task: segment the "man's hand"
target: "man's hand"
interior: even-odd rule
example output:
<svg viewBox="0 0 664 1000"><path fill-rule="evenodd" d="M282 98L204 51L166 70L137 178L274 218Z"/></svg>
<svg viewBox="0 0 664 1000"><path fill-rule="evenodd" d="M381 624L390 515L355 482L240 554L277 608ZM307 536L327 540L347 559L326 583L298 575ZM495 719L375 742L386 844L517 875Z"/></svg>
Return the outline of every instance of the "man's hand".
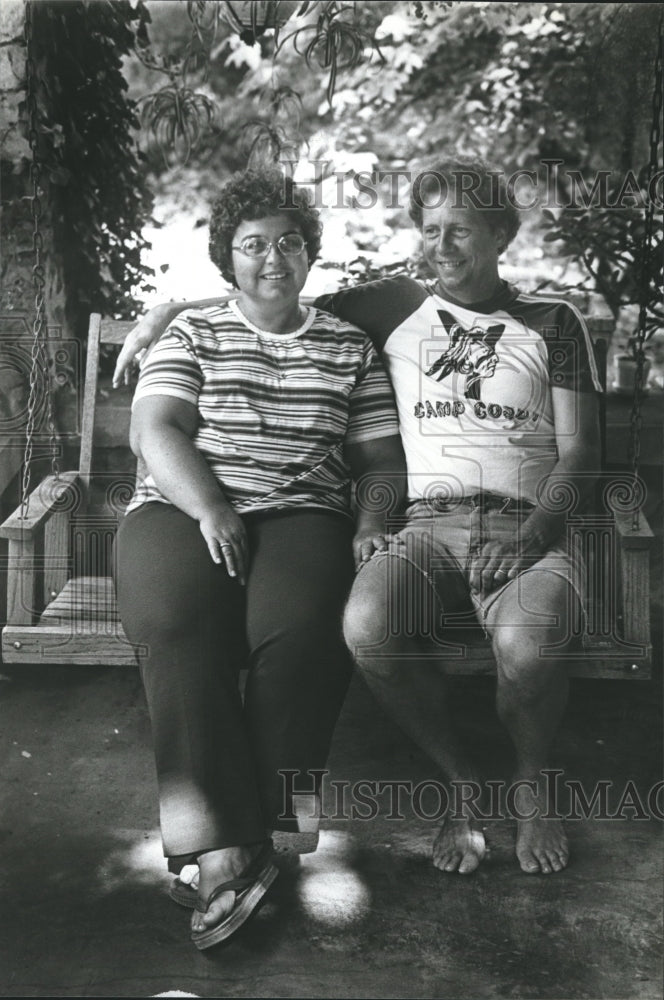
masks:
<svg viewBox="0 0 664 1000"><path fill-rule="evenodd" d="M483 594L487 594L517 577L522 571L541 559L546 552L543 545L534 540L526 542L515 539L511 542L491 541L484 544L472 561L469 583L472 590Z"/></svg>
<svg viewBox="0 0 664 1000"><path fill-rule="evenodd" d="M162 304L151 309L139 320L134 328L127 336L118 357L113 377L113 387L117 388L122 384L129 384L131 367L140 352L152 346L159 338L173 318L182 307L178 305L174 312L172 304Z"/></svg>
<svg viewBox="0 0 664 1000"><path fill-rule="evenodd" d="M387 551L390 543L400 543L401 539L395 534L385 532L382 527L383 518L369 518L358 524L352 543L353 554L356 572L363 565L368 562L376 551L383 552Z"/></svg>
<svg viewBox="0 0 664 1000"><path fill-rule="evenodd" d="M230 577L238 577L240 584L245 585L249 562L248 540L245 527L240 517L228 503L222 503L207 512L199 518L199 526L214 562L219 564L224 563Z"/></svg>
<svg viewBox="0 0 664 1000"><path fill-rule="evenodd" d="M364 563L368 562L375 551L386 551L388 546L388 538L385 534L370 528L365 528L357 531L354 536L352 545L355 568L357 571Z"/></svg>

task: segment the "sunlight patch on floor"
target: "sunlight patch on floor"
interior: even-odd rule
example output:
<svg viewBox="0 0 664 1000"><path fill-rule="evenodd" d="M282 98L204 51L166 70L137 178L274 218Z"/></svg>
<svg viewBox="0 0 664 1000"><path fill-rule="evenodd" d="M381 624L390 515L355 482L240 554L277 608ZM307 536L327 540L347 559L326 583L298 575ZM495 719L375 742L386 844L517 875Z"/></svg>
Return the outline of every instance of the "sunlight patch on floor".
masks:
<svg viewBox="0 0 664 1000"><path fill-rule="evenodd" d="M355 849L348 835L337 831L321 831L319 845L315 854L301 856L301 876L296 889L302 906L310 918L329 927L341 927L361 921L369 914L371 906L371 895L365 881L354 867Z"/></svg>
<svg viewBox="0 0 664 1000"><path fill-rule="evenodd" d="M168 991L152 995L152 997L176 997L193 998L197 998L201 995L191 993L174 990L170 990Z"/></svg>
<svg viewBox="0 0 664 1000"><path fill-rule="evenodd" d="M148 832L141 830L131 830L117 831L115 835L122 842L102 861L97 870L98 885L105 894L130 885L154 885L163 883L167 875L166 861L163 855L159 829Z"/></svg>

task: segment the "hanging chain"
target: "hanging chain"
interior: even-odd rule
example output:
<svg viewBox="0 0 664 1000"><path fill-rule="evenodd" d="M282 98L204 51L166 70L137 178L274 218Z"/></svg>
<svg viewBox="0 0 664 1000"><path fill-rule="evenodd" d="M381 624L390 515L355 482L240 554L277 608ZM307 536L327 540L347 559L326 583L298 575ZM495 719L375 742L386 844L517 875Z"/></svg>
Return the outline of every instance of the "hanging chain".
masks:
<svg viewBox="0 0 664 1000"><path fill-rule="evenodd" d="M647 182L647 190L644 220L645 224L641 263L639 300L640 304L636 340L636 366L633 403L630 418L631 435L630 454L635 493L638 497L639 466L643 420L641 410L644 386L645 345L647 330L647 306L650 289L650 265L653 258L653 238L655 207L655 198L651 196L651 186L657 173L661 132L661 124L663 93L663 49L664 35L663 28L664 16L660 18L655 69L655 85L652 98L652 114L650 136L650 149ZM638 507L635 503L632 526L633 531L638 530L639 518Z"/></svg>
<svg viewBox="0 0 664 1000"><path fill-rule="evenodd" d="M57 442L52 399L49 383L49 361L44 347L46 319L45 310L45 276L43 258L44 243L41 230L42 208L40 197L41 169L38 152L39 133L38 129L39 117L36 88L37 78L32 46L34 29L32 0L26 0L24 33L26 49L26 97L28 120L28 142L31 150L30 179L31 192L30 203L33 231L32 247L34 258L32 274L35 297L26 428L26 440L21 488L20 517L25 518L28 514L35 427L38 409L39 372L43 374L47 405L47 420L49 428L52 472L56 477L59 473L57 458Z"/></svg>

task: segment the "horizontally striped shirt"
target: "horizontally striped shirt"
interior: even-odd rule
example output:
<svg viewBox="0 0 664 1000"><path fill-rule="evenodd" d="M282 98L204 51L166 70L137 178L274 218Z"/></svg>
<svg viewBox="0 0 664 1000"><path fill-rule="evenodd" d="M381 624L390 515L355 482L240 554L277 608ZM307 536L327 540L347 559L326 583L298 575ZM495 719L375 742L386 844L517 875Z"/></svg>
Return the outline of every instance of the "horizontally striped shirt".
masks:
<svg viewBox="0 0 664 1000"><path fill-rule="evenodd" d="M343 452L344 445L398 434L398 423L391 387L373 346L361 329L315 309L308 309L305 322L292 333L276 334L259 330L247 321L234 300L222 305L181 313L150 352L142 366L134 401L153 395L175 397L196 405L200 420L192 442L208 461L226 499L240 512L307 506L349 512L350 476ZM149 475L138 484L128 512L147 501L168 502Z"/></svg>

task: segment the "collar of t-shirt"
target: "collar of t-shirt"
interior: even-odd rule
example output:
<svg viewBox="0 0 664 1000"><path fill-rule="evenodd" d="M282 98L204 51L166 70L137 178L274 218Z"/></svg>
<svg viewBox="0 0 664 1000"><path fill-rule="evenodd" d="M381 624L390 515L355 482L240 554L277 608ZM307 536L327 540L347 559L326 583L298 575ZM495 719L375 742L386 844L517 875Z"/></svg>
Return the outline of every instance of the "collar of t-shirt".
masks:
<svg viewBox="0 0 664 1000"><path fill-rule="evenodd" d="M265 338L281 341L299 337L310 328L316 316L316 309L309 306L303 306L305 313L303 321L295 330L284 333L278 333L262 329L253 324L242 312L238 303L237 299L229 299L227 303L230 310L241 323L253 332L258 334Z"/></svg>
<svg viewBox="0 0 664 1000"><path fill-rule="evenodd" d="M506 281L501 279L494 293L488 298L473 302L463 302L447 294L443 294L438 291L436 282L427 283L426 287L430 293L452 304L476 313L490 314L498 310L504 309L519 296L518 290Z"/></svg>

